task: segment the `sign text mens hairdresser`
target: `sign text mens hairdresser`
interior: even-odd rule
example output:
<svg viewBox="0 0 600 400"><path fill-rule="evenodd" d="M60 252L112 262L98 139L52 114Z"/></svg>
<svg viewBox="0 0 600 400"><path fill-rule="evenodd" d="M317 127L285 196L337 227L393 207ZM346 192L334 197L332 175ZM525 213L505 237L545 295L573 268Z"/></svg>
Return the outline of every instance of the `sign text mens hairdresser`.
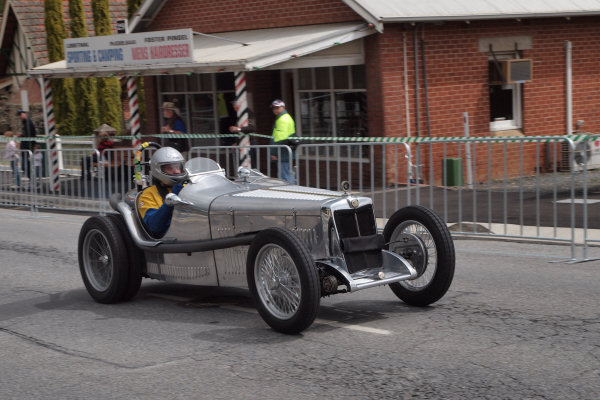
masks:
<svg viewBox="0 0 600 400"><path fill-rule="evenodd" d="M101 66L153 64L192 62L193 58L193 34L191 29L148 32L79 38L65 39L64 43L67 68L91 66Z"/></svg>

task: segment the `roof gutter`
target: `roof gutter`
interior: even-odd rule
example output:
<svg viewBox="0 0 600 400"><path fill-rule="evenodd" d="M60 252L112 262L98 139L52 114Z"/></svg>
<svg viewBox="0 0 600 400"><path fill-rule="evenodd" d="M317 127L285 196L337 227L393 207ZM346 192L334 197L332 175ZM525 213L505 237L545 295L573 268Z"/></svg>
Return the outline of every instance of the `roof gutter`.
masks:
<svg viewBox="0 0 600 400"><path fill-rule="evenodd" d="M522 14L518 13L512 14L507 14L455 15L425 16L390 17L383 17L380 19L382 23L399 23L422 22L455 21L460 21L508 19L542 18L562 18L588 16L596 16L600 15L600 10L593 10L595 11L575 12L549 13L528 13ZM352 0L343 0L347 2Z"/></svg>
<svg viewBox="0 0 600 400"><path fill-rule="evenodd" d="M368 23L373 25L373 26L379 33L383 33L383 22L382 18L374 15L369 11L354 0L342 0L348 6Z"/></svg>
<svg viewBox="0 0 600 400"><path fill-rule="evenodd" d="M133 14L131 19L128 22L129 32L135 32L137 27L144 21L152 21L165 4L167 0L145 0L140 6ZM151 11L153 15L146 15L151 13ZM141 26L142 30L145 27ZM154 13L153 11L153 7L154 5Z"/></svg>

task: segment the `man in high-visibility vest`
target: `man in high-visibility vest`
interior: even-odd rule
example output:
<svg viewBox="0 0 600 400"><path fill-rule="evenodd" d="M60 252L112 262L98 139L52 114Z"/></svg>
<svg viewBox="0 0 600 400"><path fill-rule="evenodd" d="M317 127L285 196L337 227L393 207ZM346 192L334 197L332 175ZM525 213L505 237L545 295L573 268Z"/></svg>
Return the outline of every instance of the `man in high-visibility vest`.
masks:
<svg viewBox="0 0 600 400"><path fill-rule="evenodd" d="M276 117L274 123L271 144L288 145L290 137L295 136L295 122L286 109L285 104L282 100L276 99L271 104L271 108ZM271 148L271 159L277 161L279 156L279 177L295 185L295 175L290 173L290 161L287 149L275 148Z"/></svg>

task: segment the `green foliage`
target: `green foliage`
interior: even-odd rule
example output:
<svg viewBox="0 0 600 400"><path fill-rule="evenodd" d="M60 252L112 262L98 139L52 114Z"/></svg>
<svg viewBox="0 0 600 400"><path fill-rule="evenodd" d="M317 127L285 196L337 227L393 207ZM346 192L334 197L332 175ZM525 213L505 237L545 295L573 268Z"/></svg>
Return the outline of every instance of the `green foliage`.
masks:
<svg viewBox="0 0 600 400"><path fill-rule="evenodd" d="M118 79L113 77L111 78L97 78L97 89L98 112L101 120L100 123L105 123L116 129L120 135L122 131L122 108L120 99L121 97L121 87ZM92 8L94 19L94 24L95 34L98 36L108 35L112 34L111 21L108 0L96 0L92 2Z"/></svg>
<svg viewBox="0 0 600 400"><path fill-rule="evenodd" d="M87 37L88 35L85 19L83 4L82 0L69 0L70 28L71 33L73 37Z"/></svg>
<svg viewBox="0 0 600 400"><path fill-rule="evenodd" d="M96 36L112 35L111 20L109 8L109 4L108 0L93 0L92 3L92 10L93 14L94 26Z"/></svg>
<svg viewBox="0 0 600 400"><path fill-rule="evenodd" d="M76 78L74 84L74 98L77 99L76 107L75 126L75 133L78 135L90 135L99 125L97 99L96 83L94 79L80 78ZM70 28L73 37L87 37L88 34L86 26L82 0L69 0L69 10L71 21Z"/></svg>
<svg viewBox="0 0 600 400"><path fill-rule="evenodd" d="M131 18L135 11L137 11L137 10L143 1L144 0L127 0L128 14L128 18Z"/></svg>
<svg viewBox="0 0 600 400"><path fill-rule="evenodd" d="M98 114L96 83L94 79L84 78L75 78L74 88L75 98L77 99L76 108L75 129L77 135L91 135L94 129L98 128L100 124Z"/></svg>
<svg viewBox="0 0 600 400"><path fill-rule="evenodd" d="M51 82L52 94L54 106L54 113L56 124L56 132L61 135L73 135L75 131L74 123L74 119L76 111L73 96L73 79L68 78L64 79L53 79ZM50 62L55 62L64 59L64 47L63 40L66 36L63 18L63 6L61 0L45 0L44 4L45 10L45 22L48 57Z"/></svg>
<svg viewBox="0 0 600 400"><path fill-rule="evenodd" d="M120 100L121 96L121 87L118 78L114 77L107 78L97 78L98 100L98 108L100 119L100 124L105 123L116 129L119 135L122 133L122 105Z"/></svg>

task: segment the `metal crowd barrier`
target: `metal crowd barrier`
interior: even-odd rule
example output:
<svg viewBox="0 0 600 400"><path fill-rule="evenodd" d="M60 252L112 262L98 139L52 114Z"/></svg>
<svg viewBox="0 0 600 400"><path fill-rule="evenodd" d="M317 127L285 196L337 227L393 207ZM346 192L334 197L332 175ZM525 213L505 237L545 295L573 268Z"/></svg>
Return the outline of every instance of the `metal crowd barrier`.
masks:
<svg viewBox="0 0 600 400"><path fill-rule="evenodd" d="M271 160L270 152L274 150L280 160L285 151L293 160L297 184L337 190L341 181L350 181L352 192L373 198L377 217L385 220L396 210L406 205L419 204L432 208L448 222L453 235L531 239L564 243L570 245L570 261L590 260L589 249L600 244L600 209L589 200L590 190L599 191L600 182L590 182L590 176L596 172L589 171L590 153L579 149L573 140L566 136L547 137L499 138L434 138L413 142L302 143L293 151L287 146L254 145L250 146L203 146L191 148L187 157L203 156L215 159L224 168L228 177L234 177L244 157L252 159L252 166L269 176L277 176L280 165ZM40 209L52 209L105 214L110 211L107 200L112 193L124 193L133 188L133 148L106 149L102 155L92 149L63 146L59 151L59 186L55 191L51 184L50 150L38 150L42 155L42 165L37 172L32 161L29 180L26 172L21 172L22 188L16 187L14 174L4 157L0 158L0 205L29 207L33 213ZM600 136L588 136L587 141L600 144ZM583 257L576 258L576 248L583 246ZM33 158L32 152L22 151L21 157Z"/></svg>

